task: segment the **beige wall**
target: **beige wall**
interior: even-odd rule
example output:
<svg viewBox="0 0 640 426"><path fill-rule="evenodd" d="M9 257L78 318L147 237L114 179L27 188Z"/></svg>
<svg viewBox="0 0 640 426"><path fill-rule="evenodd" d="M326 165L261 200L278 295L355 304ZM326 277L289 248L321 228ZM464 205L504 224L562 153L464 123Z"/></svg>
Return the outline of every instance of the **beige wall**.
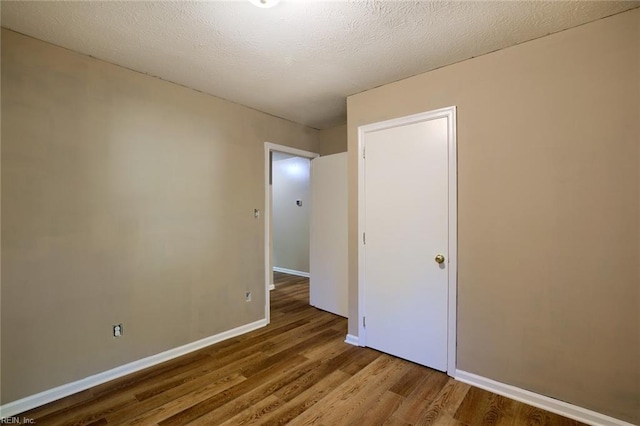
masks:
<svg viewBox="0 0 640 426"><path fill-rule="evenodd" d="M1 338L2 316L1 312L2 302L2 296L1 298L2 290L2 252L1 243L0 244L0 404L2 404L2 359L2 353L1 349L2 345ZM1 242L2 230L2 225L1 227L2 220L1 216L2 208L2 203L1 190L2 186L1 171L1 161L2 153L1 155L2 137L2 103L0 100L0 242ZM2 64L1 51L0 52L0 73L2 68ZM0 30L0 46L1 48L2 37L3 33ZM0 99L2 98L1 89L2 85L0 80ZM1 14L1 8L0 10L0 16Z"/></svg>
<svg viewBox="0 0 640 426"><path fill-rule="evenodd" d="M458 321L457 356L459 369L546 395L637 424L640 420L640 351L639 216L640 10L636 10L348 97L350 188L350 303L349 332L357 335L357 126L452 105L458 106Z"/></svg>
<svg viewBox="0 0 640 426"><path fill-rule="evenodd" d="M264 318L264 224L253 217L253 208L264 209L264 140L316 152L318 131L72 52L2 29L2 356L2 402L5 403ZM112 324L124 323L124 336L116 340L111 336ZM244 299L246 289L253 292L253 302L247 303Z"/></svg>
<svg viewBox="0 0 640 426"><path fill-rule="evenodd" d="M328 155L347 151L347 124L338 126L327 129L319 130L319 151L320 155Z"/></svg>
<svg viewBox="0 0 640 426"><path fill-rule="evenodd" d="M301 272L309 273L310 225L310 162L308 158L297 157L282 153L274 152L272 166L272 235L273 245L272 256L273 266ZM300 200L303 204L298 207L295 200Z"/></svg>

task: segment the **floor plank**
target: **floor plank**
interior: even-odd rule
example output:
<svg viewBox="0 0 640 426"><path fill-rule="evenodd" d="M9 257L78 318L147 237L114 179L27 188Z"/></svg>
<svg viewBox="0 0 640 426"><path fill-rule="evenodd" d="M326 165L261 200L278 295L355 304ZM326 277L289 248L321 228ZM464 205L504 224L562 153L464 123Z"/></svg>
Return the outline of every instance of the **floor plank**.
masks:
<svg viewBox="0 0 640 426"><path fill-rule="evenodd" d="M417 423L423 425L432 425L446 423L450 423L458 408L468 393L470 386L452 379L449 379L438 395L437 395L432 403L427 406L420 415Z"/></svg>
<svg viewBox="0 0 640 426"><path fill-rule="evenodd" d="M440 372L366 348L354 347L343 342L348 329L346 319L309 306L309 279L275 272L274 279L276 289L271 292L271 322L268 326L85 391L21 414L41 425L119 425L142 424L179 425L300 425L304 424L413 426L418 425L465 426L486 425L577 425L581 423L461 383Z"/></svg>

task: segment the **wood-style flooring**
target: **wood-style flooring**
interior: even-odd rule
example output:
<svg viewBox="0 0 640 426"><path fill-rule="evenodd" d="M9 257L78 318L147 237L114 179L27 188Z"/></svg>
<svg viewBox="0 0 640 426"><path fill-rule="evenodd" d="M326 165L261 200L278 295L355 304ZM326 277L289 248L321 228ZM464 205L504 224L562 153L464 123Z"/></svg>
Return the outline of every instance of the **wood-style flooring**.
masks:
<svg viewBox="0 0 640 426"><path fill-rule="evenodd" d="M275 273L276 289L271 292L271 323L265 328L231 339L123 378L107 383L24 413L20 417L34 418L37 425L109 425L113 424L210 425L288 424L353 425L574 425L579 423L453 380L444 374L371 349L352 346L344 343L347 330L347 319L310 307L308 279Z"/></svg>

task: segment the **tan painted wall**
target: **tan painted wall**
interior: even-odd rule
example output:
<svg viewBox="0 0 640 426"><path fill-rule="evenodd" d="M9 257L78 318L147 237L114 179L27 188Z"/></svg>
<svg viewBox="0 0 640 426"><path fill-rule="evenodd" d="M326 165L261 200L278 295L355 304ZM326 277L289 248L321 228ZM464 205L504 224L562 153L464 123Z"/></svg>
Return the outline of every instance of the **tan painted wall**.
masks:
<svg viewBox="0 0 640 426"><path fill-rule="evenodd" d="M264 140L316 152L318 131L75 53L2 29L2 402L5 403L264 318L264 224L253 217L253 208L264 208ZM125 335L118 340L111 337L111 326L122 321ZM244 302L245 290L253 291L253 302Z"/></svg>
<svg viewBox="0 0 640 426"><path fill-rule="evenodd" d="M2 295L2 252L1 243L0 244L0 405L2 402L2 357L2 353L1 349L2 345L1 338L2 316L1 312L2 300L1 293ZM2 153L1 155L2 137L2 102L0 102L0 224L3 222L2 221L1 215L2 209L2 203L1 190L2 186L1 171L1 161ZM0 72L2 68L2 62L1 51L0 54ZM0 99L2 99L1 87L3 87L0 80ZM1 48L2 36L2 31L0 31L0 46ZM2 226L0 225L0 242L1 242L2 230ZM1 8L0 10L0 18L1 16Z"/></svg>
<svg viewBox="0 0 640 426"><path fill-rule="evenodd" d="M347 151L347 124L338 126L327 129L319 130L319 150L320 155L327 155L339 153Z"/></svg>
<svg viewBox="0 0 640 426"><path fill-rule="evenodd" d="M348 97L350 188L350 302L349 333L357 334L358 309L357 302L357 126L452 105L458 106L458 240L459 280L457 356L459 369L569 402L637 424L640 420L640 328L639 239L640 48L640 9L625 13Z"/></svg>

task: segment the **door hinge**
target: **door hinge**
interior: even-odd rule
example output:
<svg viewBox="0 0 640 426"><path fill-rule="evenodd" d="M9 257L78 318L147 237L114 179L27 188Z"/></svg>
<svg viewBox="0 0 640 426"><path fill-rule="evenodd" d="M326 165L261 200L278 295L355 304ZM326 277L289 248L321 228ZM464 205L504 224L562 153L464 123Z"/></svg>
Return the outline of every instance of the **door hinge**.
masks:
<svg viewBox="0 0 640 426"><path fill-rule="evenodd" d="M363 233L363 244L366 244L366 233Z"/></svg>
<svg viewBox="0 0 640 426"><path fill-rule="evenodd" d="M363 316L363 327L366 328L366 318L367 317Z"/></svg>
<svg viewBox="0 0 640 426"><path fill-rule="evenodd" d="M363 147L363 153L362 151L363 155L363 159L366 159L366 149L367 148Z"/></svg>

